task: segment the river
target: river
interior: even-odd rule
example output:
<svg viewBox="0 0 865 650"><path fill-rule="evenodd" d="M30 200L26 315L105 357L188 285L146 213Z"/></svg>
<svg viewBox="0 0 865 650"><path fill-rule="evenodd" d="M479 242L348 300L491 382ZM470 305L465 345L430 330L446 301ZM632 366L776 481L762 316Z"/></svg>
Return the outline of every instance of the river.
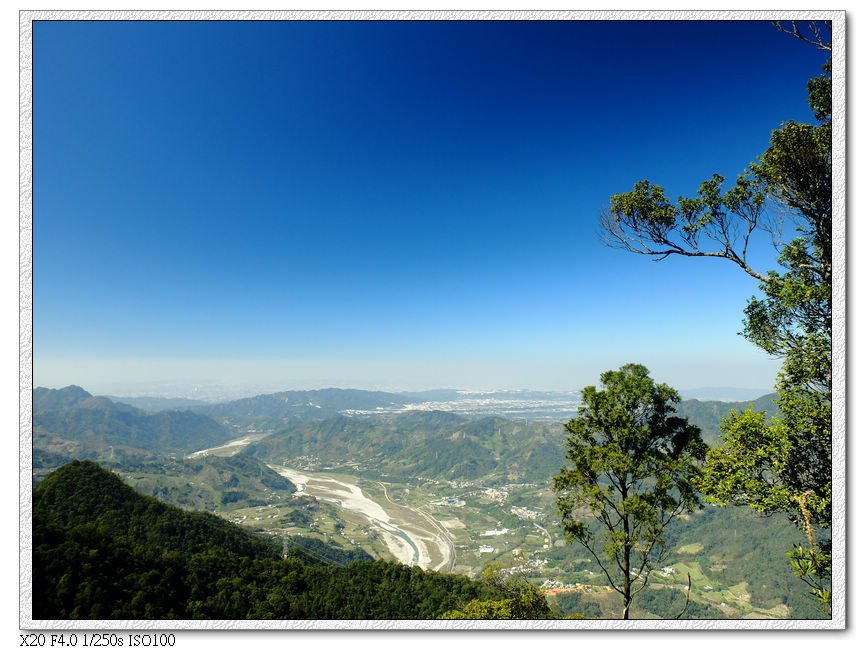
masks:
<svg viewBox="0 0 865 650"><path fill-rule="evenodd" d="M341 476L337 478L328 474L308 472L270 464L273 470L291 481L297 486L298 494L304 494L337 504L344 509L360 514L376 529L393 557L398 561L409 566L418 566L425 569L450 570L455 563L455 551L444 527L428 514L390 501L384 486L384 503L377 502L361 489L353 477Z"/></svg>

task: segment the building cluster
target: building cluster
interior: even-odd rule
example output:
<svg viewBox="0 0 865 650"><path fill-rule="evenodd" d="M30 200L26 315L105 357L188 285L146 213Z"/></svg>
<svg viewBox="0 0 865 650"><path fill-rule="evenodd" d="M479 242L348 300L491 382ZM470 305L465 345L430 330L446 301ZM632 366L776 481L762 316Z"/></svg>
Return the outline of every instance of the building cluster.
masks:
<svg viewBox="0 0 865 650"><path fill-rule="evenodd" d="M465 506L466 501L453 497L447 497L437 501L431 502L430 505L434 506L457 507L461 507Z"/></svg>
<svg viewBox="0 0 865 650"><path fill-rule="evenodd" d="M510 508L510 512L521 519L533 521L539 519L543 514L539 511L521 507L514 506Z"/></svg>
<svg viewBox="0 0 865 650"><path fill-rule="evenodd" d="M482 497L489 500L497 503L502 504L507 500L508 496L508 491L494 488L486 488L482 493Z"/></svg>
<svg viewBox="0 0 865 650"><path fill-rule="evenodd" d="M489 537L494 536L499 536L507 534L511 530L507 528L499 529L488 530L481 534L481 536Z"/></svg>

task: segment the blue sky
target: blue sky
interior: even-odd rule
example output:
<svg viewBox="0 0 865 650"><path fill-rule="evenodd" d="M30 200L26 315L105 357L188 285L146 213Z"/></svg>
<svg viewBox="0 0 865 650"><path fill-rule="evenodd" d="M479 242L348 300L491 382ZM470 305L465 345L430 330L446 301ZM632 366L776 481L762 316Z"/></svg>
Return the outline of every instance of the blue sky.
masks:
<svg viewBox="0 0 865 650"><path fill-rule="evenodd" d="M73 382L103 393L147 385L235 384L277 389L333 385L378 388L578 388L597 381L599 372L630 362L645 363L656 377L681 389L709 386L771 387L778 365L739 336L743 306L757 286L743 273L724 261L667 259L663 264L603 246L597 221L610 196L647 177L676 196L690 193L715 171L732 178L767 147L769 132L787 119L808 120L805 83L820 70L822 55L762 22L271 22L75 22L37 23L34 30L34 385L62 386ZM758 266L771 265L772 250L754 251Z"/></svg>

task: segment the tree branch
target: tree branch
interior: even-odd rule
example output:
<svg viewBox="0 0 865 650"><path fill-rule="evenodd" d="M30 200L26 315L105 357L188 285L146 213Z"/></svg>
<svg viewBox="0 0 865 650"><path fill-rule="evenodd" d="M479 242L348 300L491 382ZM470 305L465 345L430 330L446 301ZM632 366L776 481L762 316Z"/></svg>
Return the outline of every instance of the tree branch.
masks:
<svg viewBox="0 0 865 650"><path fill-rule="evenodd" d="M791 28L785 29L781 21L772 21L773 25L783 33L790 35L796 38L816 47L821 50L828 51L832 50L831 40L826 43L821 32L819 24L815 21L809 21L806 26L811 35L803 34L799 26L799 21L791 21ZM823 25L830 34L831 39L831 21L821 21Z"/></svg>
<svg viewBox="0 0 865 650"><path fill-rule="evenodd" d="M690 572L688 575L688 583L686 593L686 598L685 605L676 617L675 616L676 620L680 619L681 617L686 611L689 605L690 594L692 585Z"/></svg>

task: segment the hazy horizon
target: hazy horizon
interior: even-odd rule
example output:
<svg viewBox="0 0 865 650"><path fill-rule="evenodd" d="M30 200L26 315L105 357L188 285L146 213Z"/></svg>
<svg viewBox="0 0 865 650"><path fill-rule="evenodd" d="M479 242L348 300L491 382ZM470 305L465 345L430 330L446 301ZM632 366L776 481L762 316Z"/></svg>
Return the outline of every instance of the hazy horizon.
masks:
<svg viewBox="0 0 865 650"><path fill-rule="evenodd" d="M33 385L80 385L109 393L124 385L327 387L415 390L435 388L578 390L625 363L642 363L655 377L681 391L708 386L773 386L780 365L739 335L746 302L760 291L753 279L723 260L669 258L660 263L602 245L598 217L613 195L648 177L674 196L689 196L716 171L732 180L767 148L771 131L787 119L810 121L806 82L821 71L822 55L762 21L691 21L207 21L50 21L34 23ZM750 262L761 269L772 269L778 256L767 236L749 242ZM762 64L742 70L742 51Z"/></svg>
<svg viewBox="0 0 865 650"><path fill-rule="evenodd" d="M143 396L200 399L204 401L221 401L288 391L309 391L333 388L391 392L396 393L414 393L439 390L454 390L472 393L518 391L560 393L577 393L588 385L597 385L599 376L578 385L486 384L468 384L460 382L425 383L421 381L399 383L395 382L346 381L323 379L316 381L293 381L265 380L240 382L220 381L210 378L161 380L157 379L135 381L73 380L66 376L54 381L41 381L34 376L33 388L61 389L74 384L95 395L107 395L119 397L136 397ZM722 401L737 401L767 394L774 390L771 383L746 385L726 383L683 385L673 383L653 373L656 381L670 384L686 399L692 397ZM733 394L747 397L726 397Z"/></svg>

